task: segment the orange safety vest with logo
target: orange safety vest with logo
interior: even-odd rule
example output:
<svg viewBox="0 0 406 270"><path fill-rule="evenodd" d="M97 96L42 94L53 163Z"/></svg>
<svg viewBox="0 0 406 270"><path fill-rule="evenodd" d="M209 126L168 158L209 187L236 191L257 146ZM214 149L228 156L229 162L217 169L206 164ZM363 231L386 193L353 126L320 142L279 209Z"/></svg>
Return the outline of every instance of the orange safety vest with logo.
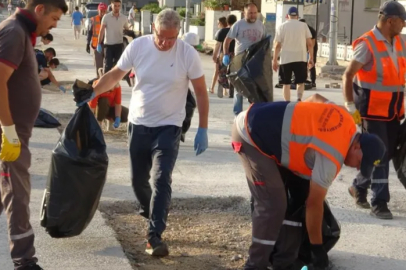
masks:
<svg viewBox="0 0 406 270"><path fill-rule="evenodd" d="M245 128L254 146L263 154L273 159L280 165L290 170L304 179L311 179L312 170L307 165L305 161L305 156L306 150L310 148L319 152L332 161L337 167L336 175L339 173L352 142L353 138L357 132L355 123L351 115L343 108L334 104L312 103L305 102L293 103L286 102L286 106L278 102L271 103L256 103L251 105L246 115ZM282 118L283 122L273 118L274 117ZM279 142L276 138L280 138Z"/></svg>
<svg viewBox="0 0 406 270"><path fill-rule="evenodd" d="M361 114L362 118L372 120L390 121L396 118L400 121L404 116L404 91L406 67L406 45L404 41L400 36L396 36L393 40L395 49L397 53L397 58L398 70L396 67L388 51L384 41L378 40L375 36L374 32L371 30L353 42L353 49L362 41L366 42L369 49L372 54L373 60L373 64L371 70L367 71L362 68L358 71L353 81L354 95L355 103Z"/></svg>
<svg viewBox="0 0 406 270"><path fill-rule="evenodd" d="M92 24L92 43L91 45L93 49L96 49L98 44L98 38L101 26L101 16L99 15L96 16L91 18Z"/></svg>

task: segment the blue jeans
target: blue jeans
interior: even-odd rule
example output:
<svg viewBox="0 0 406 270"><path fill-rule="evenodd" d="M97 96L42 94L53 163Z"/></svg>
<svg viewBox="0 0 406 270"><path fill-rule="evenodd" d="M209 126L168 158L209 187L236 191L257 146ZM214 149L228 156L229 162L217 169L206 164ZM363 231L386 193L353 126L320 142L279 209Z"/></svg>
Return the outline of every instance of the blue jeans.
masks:
<svg viewBox="0 0 406 270"><path fill-rule="evenodd" d="M235 116L237 116L241 111L242 113L243 107L243 96L239 93L236 91L234 91L234 99L233 97L234 104L233 111Z"/></svg>
<svg viewBox="0 0 406 270"><path fill-rule="evenodd" d="M176 126L165 126L150 128L145 126L129 123L128 131L129 135L129 148L131 163L131 174L133 190L140 204L140 214L149 220L149 239L156 237L160 238L166 227L166 222L169 210L172 190L171 188L172 178L172 173L178 154L181 135L181 128ZM152 177L151 185L149 181Z"/></svg>

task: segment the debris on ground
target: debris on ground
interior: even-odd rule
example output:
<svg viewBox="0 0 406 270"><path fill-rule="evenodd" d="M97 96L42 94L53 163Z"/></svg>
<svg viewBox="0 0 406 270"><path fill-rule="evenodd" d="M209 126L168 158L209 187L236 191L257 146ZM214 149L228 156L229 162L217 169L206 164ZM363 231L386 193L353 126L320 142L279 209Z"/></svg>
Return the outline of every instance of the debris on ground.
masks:
<svg viewBox="0 0 406 270"><path fill-rule="evenodd" d="M249 202L245 199L240 197L228 197L224 198L197 198L173 199L167 223L167 228L163 236L170 249L170 256L162 258L155 258L145 253L147 226L146 220L138 214L139 207L137 203L126 201L111 202L101 201L99 208L107 223L116 232L117 238L121 244L134 269L141 270L182 270L186 269L201 270L233 270L242 269L246 259L248 250L251 240L251 223Z"/></svg>

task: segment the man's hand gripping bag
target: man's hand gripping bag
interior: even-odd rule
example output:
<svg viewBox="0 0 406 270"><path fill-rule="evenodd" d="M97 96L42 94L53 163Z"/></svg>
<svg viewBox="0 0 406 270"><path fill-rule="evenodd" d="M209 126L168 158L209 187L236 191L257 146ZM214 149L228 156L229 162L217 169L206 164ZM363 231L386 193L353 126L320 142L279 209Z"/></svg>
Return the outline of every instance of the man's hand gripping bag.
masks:
<svg viewBox="0 0 406 270"><path fill-rule="evenodd" d="M47 184L42 203L41 210L41 224L52 237L57 238L72 237L81 234L85 229L92 219L97 208L106 179L108 163L108 157L106 151L106 146L101 128L87 104L77 109L74 115L63 132L57 144L52 153L52 157L48 177Z"/></svg>

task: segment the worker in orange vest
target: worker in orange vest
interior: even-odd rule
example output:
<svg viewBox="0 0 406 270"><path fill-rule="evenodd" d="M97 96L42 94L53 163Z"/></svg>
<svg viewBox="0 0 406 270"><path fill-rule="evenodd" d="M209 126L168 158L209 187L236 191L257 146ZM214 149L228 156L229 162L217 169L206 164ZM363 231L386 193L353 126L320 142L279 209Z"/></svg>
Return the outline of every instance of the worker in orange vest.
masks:
<svg viewBox="0 0 406 270"><path fill-rule="evenodd" d="M102 18L106 13L107 9L107 5L101 2L98 6L98 15L95 15L97 16L91 18L88 30L86 50L90 55L90 46L93 50L94 56L94 61L96 68L96 72L98 78L99 76L98 69L103 68L104 54L104 50L103 50L99 53L97 50L99 32L100 32Z"/></svg>
<svg viewBox="0 0 406 270"><path fill-rule="evenodd" d="M249 250L249 257L245 265L245 270L263 270L267 269L271 252L280 253L273 258L283 258L284 265L278 265L278 260L273 261L273 270L289 269L294 265L286 265L286 261L294 263L301 244L302 216L294 218L285 216L290 195L285 189L289 177L281 176L281 169L295 174L304 183L310 180L309 193L305 194L306 212L306 226L311 245L314 266L318 269L327 269L329 263L327 253L323 247L322 229L323 205L327 191L344 164L357 169L368 178L372 173L374 166L378 165L386 150L382 141L375 135L358 133L352 116L342 107L334 104L322 96L316 94L302 102L287 102L255 103L247 110L236 116L232 131L232 145L244 168L249 188L254 200L254 206L252 214L252 243ZM285 233L279 234L283 228Z"/></svg>
<svg viewBox="0 0 406 270"><path fill-rule="evenodd" d="M360 174L354 179L353 184L349 189L350 195L354 198L357 207L371 209L371 215L381 219L393 219L392 214L387 205L390 199L388 183L389 171L389 162L395 153L397 139L399 132L400 122L404 117L404 93L406 62L406 45L400 34L405 25L406 15L405 7L397 2L391 1L383 4L380 9L378 23L372 30L365 33L353 43L354 56L346 70L343 79L343 91L347 109L353 116L357 124L362 124L363 132L375 134L381 138L387 148L387 152L380 166L376 168L371 178L366 178ZM370 186L373 193L370 206L367 200L367 190Z"/></svg>

